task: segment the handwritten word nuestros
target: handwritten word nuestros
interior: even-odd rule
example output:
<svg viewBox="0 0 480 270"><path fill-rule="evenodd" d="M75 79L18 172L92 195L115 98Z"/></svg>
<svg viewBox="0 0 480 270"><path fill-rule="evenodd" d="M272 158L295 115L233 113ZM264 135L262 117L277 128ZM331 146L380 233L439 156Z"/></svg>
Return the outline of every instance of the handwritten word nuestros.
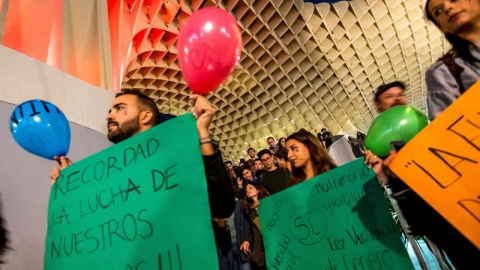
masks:
<svg viewBox="0 0 480 270"><path fill-rule="evenodd" d="M134 213L128 213L121 217L105 221L95 227L85 228L85 230L75 233L70 233L66 235L60 235L54 239L49 243L50 251L50 259L81 254L90 254L94 253L98 250L105 250L121 242L131 242L150 238L154 234L152 221L145 219L146 209L142 209Z"/></svg>

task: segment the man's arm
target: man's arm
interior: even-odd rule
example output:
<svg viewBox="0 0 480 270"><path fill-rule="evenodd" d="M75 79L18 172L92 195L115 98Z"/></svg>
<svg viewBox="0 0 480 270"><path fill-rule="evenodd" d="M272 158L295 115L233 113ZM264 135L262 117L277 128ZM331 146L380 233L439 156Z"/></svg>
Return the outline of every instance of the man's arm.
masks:
<svg viewBox="0 0 480 270"><path fill-rule="evenodd" d="M208 128L212 118L216 111L206 98L200 95L192 94L190 98L193 104L191 111L197 119L197 128L201 142L200 146L205 168L211 213L212 217L217 218L228 218L232 213L235 206L235 196L233 184L224 165L220 150L209 141L210 135Z"/></svg>

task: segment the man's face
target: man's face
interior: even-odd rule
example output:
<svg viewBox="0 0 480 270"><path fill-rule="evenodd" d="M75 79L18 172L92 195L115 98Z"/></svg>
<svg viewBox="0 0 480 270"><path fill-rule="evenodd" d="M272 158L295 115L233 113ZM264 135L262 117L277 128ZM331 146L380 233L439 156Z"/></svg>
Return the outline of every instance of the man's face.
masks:
<svg viewBox="0 0 480 270"><path fill-rule="evenodd" d="M260 159L264 167L267 171L272 169L273 167L273 158L270 154L266 153L267 154L263 154Z"/></svg>
<svg viewBox="0 0 480 270"><path fill-rule="evenodd" d="M480 19L480 2L477 0L432 0L429 4L428 11L439 25L440 29L443 33L457 34L464 29L468 28Z"/></svg>
<svg viewBox="0 0 480 270"><path fill-rule="evenodd" d="M259 160L255 160L255 169L256 171L261 170L265 169L264 168L264 167L261 161Z"/></svg>
<svg viewBox="0 0 480 270"><path fill-rule="evenodd" d="M253 159L255 156L255 150L254 149L250 149L249 151L248 149L248 154L251 159Z"/></svg>
<svg viewBox="0 0 480 270"><path fill-rule="evenodd" d="M268 145L272 148L275 147L275 140L271 138L270 138L268 139L267 140Z"/></svg>
<svg viewBox="0 0 480 270"><path fill-rule="evenodd" d="M233 171L233 164L229 163L226 163L226 167L228 171Z"/></svg>
<svg viewBox="0 0 480 270"><path fill-rule="evenodd" d="M114 99L114 100L106 118L108 131L107 137L112 143L117 143L129 138L134 135L140 131L139 114L139 109L138 98L133 95L124 95Z"/></svg>
<svg viewBox="0 0 480 270"><path fill-rule="evenodd" d="M396 86L391 88L390 88L381 94L380 95L377 102L376 103L377 109L379 112L383 112L393 107L401 105L406 105L407 103L407 99L405 95L404 90L400 87Z"/></svg>

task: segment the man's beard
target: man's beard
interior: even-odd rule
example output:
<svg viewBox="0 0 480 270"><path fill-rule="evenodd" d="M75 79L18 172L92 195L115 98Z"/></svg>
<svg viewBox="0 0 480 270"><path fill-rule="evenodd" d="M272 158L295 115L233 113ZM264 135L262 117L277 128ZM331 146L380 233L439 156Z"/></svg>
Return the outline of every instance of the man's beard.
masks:
<svg viewBox="0 0 480 270"><path fill-rule="evenodd" d="M118 143L124 140L129 138L139 131L140 127L139 121L139 117L135 118L127 121L121 124L118 124L118 123L114 121L110 121L109 123L113 123L117 126L116 130L109 131L107 135L108 140L114 143Z"/></svg>

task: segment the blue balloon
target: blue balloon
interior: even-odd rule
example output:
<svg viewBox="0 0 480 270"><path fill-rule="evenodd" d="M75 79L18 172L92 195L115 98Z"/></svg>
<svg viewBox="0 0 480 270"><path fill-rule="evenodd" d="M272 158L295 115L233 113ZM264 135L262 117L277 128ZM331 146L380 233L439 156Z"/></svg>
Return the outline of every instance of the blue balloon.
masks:
<svg viewBox="0 0 480 270"><path fill-rule="evenodd" d="M10 130L15 140L22 148L31 153L44 158L53 160L55 156L66 156L69 150L71 137L69 124L67 119L61 110L52 103L42 100L29 100L17 106L12 113L10 120Z"/></svg>

